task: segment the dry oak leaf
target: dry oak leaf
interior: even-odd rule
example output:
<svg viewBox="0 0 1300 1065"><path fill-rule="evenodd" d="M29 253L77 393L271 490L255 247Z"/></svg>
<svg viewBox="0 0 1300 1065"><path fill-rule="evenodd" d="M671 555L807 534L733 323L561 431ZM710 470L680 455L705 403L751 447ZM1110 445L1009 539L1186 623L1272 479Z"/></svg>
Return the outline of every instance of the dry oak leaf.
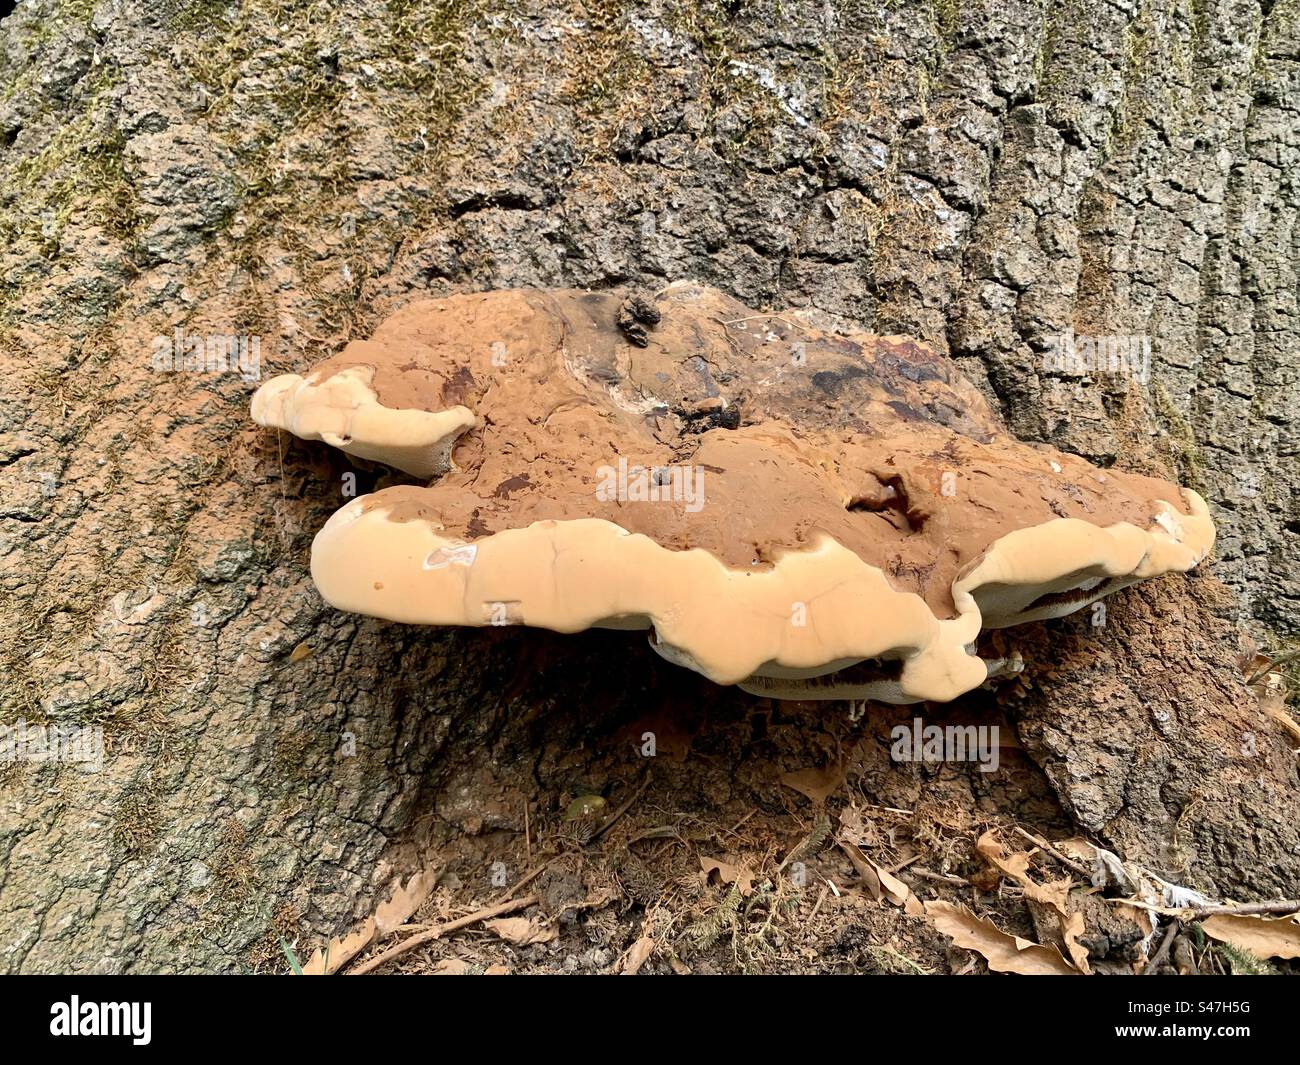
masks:
<svg viewBox="0 0 1300 1065"><path fill-rule="evenodd" d="M976 844L976 851L1005 875L1022 884L1028 880L1028 870L1031 856L1026 852L1014 852L1008 855L1003 846L997 839L993 831L989 830L982 834Z"/></svg>
<svg viewBox="0 0 1300 1065"><path fill-rule="evenodd" d="M842 785L845 778L844 767L839 765L831 765L821 768L812 767L782 774L779 779L781 783L801 793L814 802L822 803Z"/></svg>
<svg viewBox="0 0 1300 1065"><path fill-rule="evenodd" d="M392 896L378 906L373 917L368 918L344 937L332 939L324 950L318 948L301 970L304 975L328 975L334 973L368 947L375 939L384 937L405 923L428 897L438 879L438 871L426 870L414 875L404 887L399 883Z"/></svg>
<svg viewBox="0 0 1300 1065"><path fill-rule="evenodd" d="M993 971L1032 975L1082 975L1058 951L1003 932L990 922L978 917L962 906L943 902L927 902L926 912L938 930L952 939L955 945L980 953Z"/></svg>
<svg viewBox="0 0 1300 1065"><path fill-rule="evenodd" d="M637 975L654 950L655 942L652 937L643 935L634 942L624 958L620 970L620 975Z"/></svg>
<svg viewBox="0 0 1300 1065"><path fill-rule="evenodd" d="M1202 928L1206 935L1248 952L1261 959L1273 958L1290 959L1300 958L1300 925L1297 921L1297 915L1281 919L1269 919L1252 915L1214 915L1202 921Z"/></svg>
<svg viewBox="0 0 1300 1065"><path fill-rule="evenodd" d="M838 844L849 858L859 877L877 902L884 896L893 905L905 905L911 895L911 891L905 883L867 857L859 845L843 840Z"/></svg>
<svg viewBox="0 0 1300 1065"><path fill-rule="evenodd" d="M554 940L558 934L554 928L543 925L538 920L517 916L485 921L483 926L504 940L515 945L524 946L536 943L545 943Z"/></svg>
<svg viewBox="0 0 1300 1065"><path fill-rule="evenodd" d="M976 845L977 852L996 868L1021 886L1024 897L1054 910L1057 915L1060 935L1073 964L1083 974L1090 974L1087 949L1078 941L1085 929L1082 913L1070 911L1068 897L1072 882L1068 878L1039 885L1027 875L1031 856L1027 851L1007 854L991 829L980 837Z"/></svg>
<svg viewBox="0 0 1300 1065"><path fill-rule="evenodd" d="M1300 725L1288 712L1282 692L1274 690L1266 693L1259 701L1260 709L1265 715L1283 728L1295 742L1300 742Z"/></svg>
<svg viewBox="0 0 1300 1065"><path fill-rule="evenodd" d="M743 896L748 897L753 893L754 874L744 865L737 866L719 859L701 857L700 862L702 870L707 877L716 871L722 884L737 884Z"/></svg>
<svg viewBox="0 0 1300 1065"><path fill-rule="evenodd" d="M1087 948L1082 945L1080 938L1085 932L1083 913L1076 911L1060 918L1060 931L1071 961L1084 975L1091 975Z"/></svg>

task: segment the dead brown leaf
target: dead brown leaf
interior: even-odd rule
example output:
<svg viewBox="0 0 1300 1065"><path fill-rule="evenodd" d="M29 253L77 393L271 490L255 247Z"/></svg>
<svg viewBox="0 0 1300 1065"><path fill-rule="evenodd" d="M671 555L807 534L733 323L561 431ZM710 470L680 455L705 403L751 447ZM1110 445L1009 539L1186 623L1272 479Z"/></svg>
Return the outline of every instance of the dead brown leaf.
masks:
<svg viewBox="0 0 1300 1065"><path fill-rule="evenodd" d="M744 865L737 866L719 859L700 857L701 868L708 877L716 872L722 884L738 884L742 895L748 897L753 893L754 874Z"/></svg>
<svg viewBox="0 0 1300 1065"><path fill-rule="evenodd" d="M557 929L544 924L537 918L514 916L485 921L483 926L504 940L518 946L526 946L530 944L552 942L558 935Z"/></svg>
<svg viewBox="0 0 1300 1065"><path fill-rule="evenodd" d="M627 953L620 969L620 975L636 975L647 961L654 950L655 942L652 937L643 935L635 941Z"/></svg>
<svg viewBox="0 0 1300 1065"><path fill-rule="evenodd" d="M1007 854L1002 844L998 841L994 832L990 830L982 834L976 844L976 851L1005 875L1022 884L1027 878L1027 873L1030 862L1030 855L1026 852L1015 852Z"/></svg>
<svg viewBox="0 0 1300 1065"><path fill-rule="evenodd" d="M1082 912L1076 911L1060 920L1060 931L1070 960L1079 971L1087 976L1091 974L1088 950L1078 941L1086 929Z"/></svg>
<svg viewBox="0 0 1300 1065"><path fill-rule="evenodd" d="M426 870L414 875L404 887L399 883L392 896L378 907L374 916L367 919L343 937L332 939L325 950L318 948L302 968L303 975L326 975L333 974L377 939L382 938L404 924L427 899L438 879L438 871Z"/></svg>
<svg viewBox="0 0 1300 1065"><path fill-rule="evenodd" d="M849 858L863 884L877 902L883 897L892 904L902 906L912 894L909 887L901 880L871 860L859 846L847 840L840 840L839 846Z"/></svg>
<svg viewBox="0 0 1300 1065"><path fill-rule="evenodd" d="M839 845L853 865L862 885L876 902L882 898L883 892L879 877L874 866L866 857L863 851L855 844L848 841L840 840Z"/></svg>
<svg viewBox="0 0 1300 1065"><path fill-rule="evenodd" d="M845 778L843 765L834 764L820 768L812 767L782 774L780 778L781 783L801 793L816 803L822 803L843 784Z"/></svg>
<svg viewBox="0 0 1300 1065"><path fill-rule="evenodd" d="M905 883L878 865L876 865L876 871L880 878L882 887L888 900L895 905L903 905L912 893Z"/></svg>
<svg viewBox="0 0 1300 1065"><path fill-rule="evenodd" d="M384 936L405 924L428 897L433 888L437 878L431 871L425 871L412 878L404 889L400 889L388 900L377 907L375 915L375 921L378 934Z"/></svg>
<svg viewBox="0 0 1300 1065"><path fill-rule="evenodd" d="M1288 732L1294 741L1300 742L1300 724L1292 717L1287 709L1285 700L1281 691L1270 691L1261 697L1259 703L1262 712Z"/></svg>
<svg viewBox="0 0 1300 1065"><path fill-rule="evenodd" d="M1069 892L1073 882L1068 879L1057 880L1038 885L1029 875L1028 870L1032 855L1027 852L1007 853L992 831L987 831L977 841L976 850L986 860L1005 875L1020 885L1025 898L1049 908L1055 912L1062 941L1073 965L1083 974L1090 974L1087 949L1078 941L1085 929L1082 913L1070 910Z"/></svg>
<svg viewBox="0 0 1300 1065"><path fill-rule="evenodd" d="M1033 975L1081 975L1058 951L1003 932L990 922L978 917L962 906L943 902L927 902L926 912L938 930L952 939L955 945L980 953L993 971Z"/></svg>
<svg viewBox="0 0 1300 1065"><path fill-rule="evenodd" d="M1201 926L1206 935L1246 951L1261 959L1273 958L1292 959L1300 957L1300 925L1295 916L1279 919L1272 919L1251 915L1216 915L1205 919Z"/></svg>

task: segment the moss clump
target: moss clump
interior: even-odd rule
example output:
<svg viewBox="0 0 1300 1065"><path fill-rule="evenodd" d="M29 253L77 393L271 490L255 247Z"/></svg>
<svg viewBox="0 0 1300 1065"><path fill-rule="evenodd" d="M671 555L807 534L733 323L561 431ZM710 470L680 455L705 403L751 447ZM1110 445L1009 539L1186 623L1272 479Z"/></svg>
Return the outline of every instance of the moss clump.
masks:
<svg viewBox="0 0 1300 1065"><path fill-rule="evenodd" d="M945 52L951 49L959 25L961 10L961 0L932 0L931 7L931 17L937 35L941 42L941 46Z"/></svg>
<svg viewBox="0 0 1300 1065"><path fill-rule="evenodd" d="M1216 943L1212 950L1226 966L1232 975L1280 975L1273 966L1244 950L1232 946L1226 943Z"/></svg>
<svg viewBox="0 0 1300 1065"><path fill-rule="evenodd" d="M131 858L152 852L160 838L162 829L160 815L160 791L156 782L149 776L128 787L121 795L116 806L112 828L113 844Z"/></svg>
<svg viewBox="0 0 1300 1065"><path fill-rule="evenodd" d="M109 93L117 83L118 73L110 68L91 88L87 102L81 113L55 131L43 149L33 155L18 158L4 176L9 207L0 212L0 238L11 243L33 239L46 256L56 254L63 229L74 215L84 212L92 223L102 225L111 236L130 241L140 227L134 191L124 172L125 138L113 123L109 110Z"/></svg>
<svg viewBox="0 0 1300 1065"><path fill-rule="evenodd" d="M1131 149L1138 139L1149 106L1144 92L1151 79L1150 65L1152 46L1149 18L1143 12L1125 27L1122 37L1122 50L1124 63L1121 92L1110 133L1111 143L1122 152Z"/></svg>
<svg viewBox="0 0 1300 1065"><path fill-rule="evenodd" d="M700 94L710 121L715 124L722 115L729 114L735 119L729 139L720 145L722 152L734 162L749 147L766 148L781 117L780 105L773 92L747 71L739 54L736 29L738 23L747 18L781 21L786 17L779 3L762 10L756 0L735 0L727 4L712 0L697 0L674 7L665 14L665 21L672 32L691 41L701 56L703 72Z"/></svg>
<svg viewBox="0 0 1300 1065"><path fill-rule="evenodd" d="M1163 386L1157 381L1153 388L1156 409L1173 448L1173 455L1182 479L1199 492L1205 493L1204 472L1205 464L1192 426L1179 410Z"/></svg>
<svg viewBox="0 0 1300 1065"><path fill-rule="evenodd" d="M184 32L206 31L229 23L232 10L240 6L237 0L171 0L164 9L164 16L173 29Z"/></svg>
<svg viewBox="0 0 1300 1065"><path fill-rule="evenodd" d="M564 60L568 75L565 84L565 94L576 109L587 119L596 121L599 127L592 139L604 147L622 122L643 102L638 89L646 86L652 73L648 64L636 49L636 38L627 20L628 0L575 0L574 13L587 27L578 45Z"/></svg>
<svg viewBox="0 0 1300 1065"><path fill-rule="evenodd" d="M89 24L101 0L59 0L57 6L58 16L63 19L83 25Z"/></svg>

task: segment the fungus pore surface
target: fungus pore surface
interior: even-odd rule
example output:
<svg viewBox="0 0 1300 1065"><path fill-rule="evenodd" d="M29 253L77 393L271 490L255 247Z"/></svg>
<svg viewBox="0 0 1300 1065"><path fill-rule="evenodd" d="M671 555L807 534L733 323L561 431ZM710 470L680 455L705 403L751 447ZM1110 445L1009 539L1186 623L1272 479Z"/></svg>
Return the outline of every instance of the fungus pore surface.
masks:
<svg viewBox="0 0 1300 1065"><path fill-rule="evenodd" d="M1195 567L1211 550L1215 530L1199 495L1158 479L1097 468L1082 459L1015 440L950 361L910 338L828 333L793 312L757 314L712 288L677 282L647 300L616 291L498 291L414 302L305 376L283 375L264 383L253 399L253 420L434 481L428 487L394 487L348 502L319 531L312 548L312 577L326 601L341 609L407 623L466 626L525 624L569 633L596 626L647 630L660 655L720 682L779 697L946 701L985 682L992 666L973 652L980 631L1071 613L1137 580Z"/></svg>

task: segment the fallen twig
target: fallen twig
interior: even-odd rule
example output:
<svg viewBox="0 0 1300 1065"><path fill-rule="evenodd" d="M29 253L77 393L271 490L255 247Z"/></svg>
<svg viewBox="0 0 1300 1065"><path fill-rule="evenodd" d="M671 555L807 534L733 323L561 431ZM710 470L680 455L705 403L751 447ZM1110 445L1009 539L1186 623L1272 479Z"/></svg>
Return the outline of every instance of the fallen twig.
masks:
<svg viewBox="0 0 1300 1065"><path fill-rule="evenodd" d="M494 901L493 905L513 899L522 888L535 879L551 865L557 859L551 858L531 870L518 881L504 892Z"/></svg>
<svg viewBox="0 0 1300 1065"><path fill-rule="evenodd" d="M795 328L793 324L780 314L770 313L765 314L757 314L722 322L726 326L731 326L744 323L751 321L765 319L777 319L791 328Z"/></svg>
<svg viewBox="0 0 1300 1065"><path fill-rule="evenodd" d="M758 812L757 808L753 808L733 826L727 831L726 835L735 835L741 826L753 817Z"/></svg>
<svg viewBox="0 0 1300 1065"><path fill-rule="evenodd" d="M1246 680L1247 687L1253 685L1270 673L1275 671L1281 666L1300 657L1300 648L1282 653L1275 657L1269 658L1267 664L1261 667Z"/></svg>
<svg viewBox="0 0 1300 1065"><path fill-rule="evenodd" d="M1193 917L1199 917L1217 915L1244 915L1289 914L1300 912L1300 900L1280 900L1273 902L1263 902L1235 905L1222 904L1194 907L1181 911Z"/></svg>
<svg viewBox="0 0 1300 1065"><path fill-rule="evenodd" d="M911 866L904 870L907 875L911 875L936 882L966 886L971 886L968 880L958 876L938 873L921 866Z"/></svg>
<svg viewBox="0 0 1300 1065"><path fill-rule="evenodd" d="M804 924L806 934L817 916L827 896L828 888L825 883L821 887L817 900L809 916Z"/></svg>
<svg viewBox="0 0 1300 1065"><path fill-rule="evenodd" d="M1070 870L1083 877L1086 881L1091 882L1092 871L1086 867L1061 853L1045 840L1016 825L1014 831L1037 846Z"/></svg>
<svg viewBox="0 0 1300 1065"><path fill-rule="evenodd" d="M537 895L530 895L522 898L498 903L413 936L373 957L344 975L364 975L417 947L436 940L448 934L480 922L520 910L539 902Z"/></svg>
<svg viewBox="0 0 1300 1065"><path fill-rule="evenodd" d="M633 793L621 807L616 811L597 829L593 833L587 843L593 842L603 834L631 808L649 786L651 777L648 771Z"/></svg>
<svg viewBox="0 0 1300 1065"><path fill-rule="evenodd" d="M1300 913L1300 900L1283 900L1235 905L1221 904L1182 907L1164 906L1132 898L1108 898L1103 901L1118 905L1126 905L1185 920L1217 915L1259 915Z"/></svg>
<svg viewBox="0 0 1300 1065"><path fill-rule="evenodd" d="M1181 923L1176 919L1171 921L1156 953L1150 960L1143 975L1152 975L1164 961L1168 954Z"/></svg>
<svg viewBox="0 0 1300 1065"><path fill-rule="evenodd" d="M922 855L917 854L894 865L885 870L892 874L896 874L913 864L921 860Z"/></svg>

